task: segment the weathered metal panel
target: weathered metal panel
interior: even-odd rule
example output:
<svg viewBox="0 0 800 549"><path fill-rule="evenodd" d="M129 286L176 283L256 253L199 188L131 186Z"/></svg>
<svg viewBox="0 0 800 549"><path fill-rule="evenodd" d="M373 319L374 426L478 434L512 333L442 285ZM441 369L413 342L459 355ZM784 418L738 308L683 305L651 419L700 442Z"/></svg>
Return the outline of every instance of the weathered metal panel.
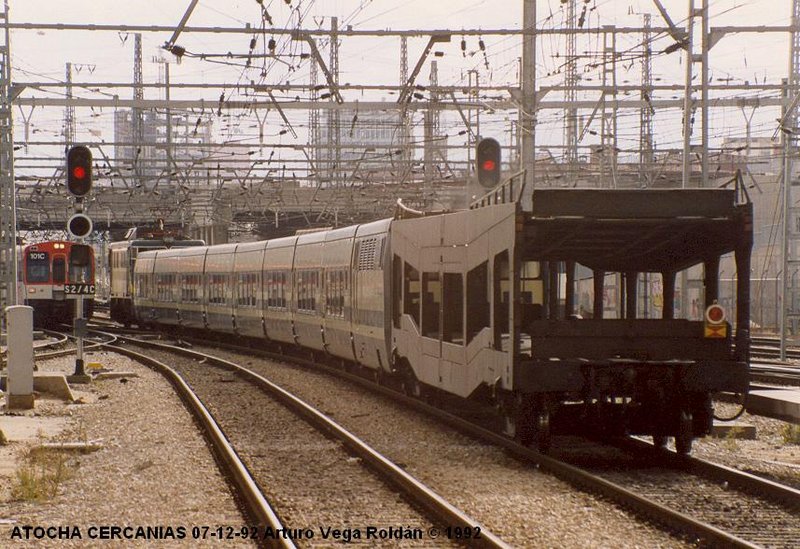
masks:
<svg viewBox="0 0 800 549"><path fill-rule="evenodd" d="M734 207L735 191L730 189L615 190L587 189L543 189L533 191L533 217L579 217L602 218L654 218L677 217L723 217L732 215Z"/></svg>

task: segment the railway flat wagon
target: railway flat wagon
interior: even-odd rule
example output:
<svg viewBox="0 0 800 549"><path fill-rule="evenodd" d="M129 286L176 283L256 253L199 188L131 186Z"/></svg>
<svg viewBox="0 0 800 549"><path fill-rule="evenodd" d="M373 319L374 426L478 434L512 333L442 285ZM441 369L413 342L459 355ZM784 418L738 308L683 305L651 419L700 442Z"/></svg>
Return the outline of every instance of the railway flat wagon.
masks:
<svg viewBox="0 0 800 549"><path fill-rule="evenodd" d="M261 242L142 253L135 269L135 316L141 321L228 332L283 349L292 347L355 369L376 380L398 385L414 396L445 394L494 404L509 436L546 449L553 434L650 434L659 445L674 436L679 452L689 452L693 438L710 432L714 392L746 393L749 379L749 276L736 277L733 318L720 304L720 268L749 274L753 207L732 189L610 190L536 189L527 210L500 188L468 210L427 215L401 208L393 219ZM700 321L676 314L676 277L691 270L702 272L702 303L706 313ZM659 314L642 313L641 302L660 302ZM578 308L578 290L589 303Z"/></svg>

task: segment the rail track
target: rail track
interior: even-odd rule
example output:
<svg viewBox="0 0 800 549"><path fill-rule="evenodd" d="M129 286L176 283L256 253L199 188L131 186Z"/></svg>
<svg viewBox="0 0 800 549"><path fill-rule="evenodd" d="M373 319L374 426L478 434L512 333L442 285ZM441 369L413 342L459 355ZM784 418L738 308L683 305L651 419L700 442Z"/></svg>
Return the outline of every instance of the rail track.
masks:
<svg viewBox="0 0 800 549"><path fill-rule="evenodd" d="M230 533L238 538L252 539L260 545L292 549L296 547L291 539L273 538L266 544L262 533L267 527L279 532L283 525L216 421L198 396L173 368L153 358L129 349L107 343L101 343L105 349L127 356L152 368L167 378L197 421L206 438L212 446L224 475L236 489L237 495L244 508L245 514L257 526L256 530L247 527Z"/></svg>
<svg viewBox="0 0 800 549"><path fill-rule="evenodd" d="M569 459L557 459L539 454L466 419L402 394L392 388L379 386L357 375L305 359L234 346L225 345L238 353L303 363L367 387L373 392L379 392L437 419L478 440L502 447L519 460L536 466L571 484L607 498L645 518L666 525L669 529L705 543L737 547L773 546L777 547L790 546L800 527L800 491L753 475L693 458L682 458L671 452L638 446L635 451L628 447L625 462L643 464L649 461L650 465L630 469L628 477L609 475L571 464ZM706 501L709 511L703 512L704 505L694 506L687 514L683 499L685 486L694 486L687 498L696 501ZM756 509L755 515L763 516L763 521L753 520L753 513L736 520L728 517L743 508ZM655 477L645 481L646 471L651 471ZM663 471L652 468L655 462ZM620 463L614 458L611 463Z"/></svg>
<svg viewBox="0 0 800 549"><path fill-rule="evenodd" d="M755 381L785 385L800 386L800 365L780 362L780 340L775 337L752 337L751 357L771 361L759 363L751 363L751 379ZM787 346L786 357L790 360L800 360L800 348Z"/></svg>
<svg viewBox="0 0 800 549"><path fill-rule="evenodd" d="M449 545L447 538L462 536L473 547L510 547L496 535L384 456L321 412L248 368L207 354L161 343L121 336L126 347L107 347L140 360L140 354L131 352L130 346L148 347L148 354L169 355L177 376L197 389L215 410L225 432L234 432L235 447L247 447L245 460L260 486L271 485L273 492L275 484L297 476L312 477L321 496L296 485L285 490L292 495L274 493L272 499L280 500L274 505L285 522L302 523L318 513L318 524L352 524L359 511L350 507L347 518L341 515L341 504L335 498L354 490L342 488L361 481L352 481L353 468L374 482L373 473L391 487L398 490L419 509L423 509L426 533L434 529L442 536L442 541ZM321 441L309 442L304 437L310 434L294 425L264 398L264 393L313 427ZM240 414L245 400L248 407L263 409L260 420L249 419L247 424L236 426L229 416ZM280 472L280 466L270 473L262 473L262 462L266 460L266 454L281 454L285 451L282 462L293 472ZM243 432L248 431L253 439L254 425L268 437L258 450L253 450L254 444ZM367 486L364 494L349 494L357 499L375 499L375 489ZM274 429L300 437L288 445ZM371 501L371 507L391 509L399 504ZM342 451L338 444L357 460L351 463L351 458L336 459L336 453ZM338 471L343 467L348 468L350 477L335 478L333 471ZM402 503L396 523L402 523L405 511ZM396 499L395 492L390 490L381 496ZM365 524L373 524L375 519L364 516ZM308 460L307 451L310 445L314 459ZM366 465L372 472L366 475L361 464ZM327 438L337 441L333 448ZM458 536L453 536L448 532L458 532Z"/></svg>
<svg viewBox="0 0 800 549"><path fill-rule="evenodd" d="M70 342L75 338L71 334L54 330L43 330L44 333L49 334L50 339L41 341L34 341L34 355L36 359L47 359L70 355L76 352L76 347ZM108 341L98 341L88 342L84 349L89 350L96 349L106 344L112 343L116 340L116 336L112 334L107 334ZM5 361L5 349L2 354Z"/></svg>
<svg viewBox="0 0 800 549"><path fill-rule="evenodd" d="M613 446L596 442L571 440L569 444L556 450L555 456L571 464L667 507L688 514L698 521L727 532L743 546L760 547L795 547L800 526L800 492L793 488L734 469L691 457L680 456L637 440L624 440Z"/></svg>

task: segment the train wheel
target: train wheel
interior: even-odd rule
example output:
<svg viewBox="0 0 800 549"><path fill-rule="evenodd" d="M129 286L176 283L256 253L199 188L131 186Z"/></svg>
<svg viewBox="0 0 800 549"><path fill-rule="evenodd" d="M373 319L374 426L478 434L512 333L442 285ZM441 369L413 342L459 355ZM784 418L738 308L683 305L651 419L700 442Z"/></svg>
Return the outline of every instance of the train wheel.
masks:
<svg viewBox="0 0 800 549"><path fill-rule="evenodd" d="M687 455L691 452L693 439L693 417L691 413L683 410L680 415L678 433L675 438L676 451L682 455Z"/></svg>
<svg viewBox="0 0 800 549"><path fill-rule="evenodd" d="M551 446L551 441L550 415L548 410L546 409L539 411L536 418L536 443L540 452L544 453L548 452Z"/></svg>
<svg viewBox="0 0 800 549"><path fill-rule="evenodd" d="M530 446L537 442L536 437L537 431L535 423L534 404L528 397L517 401L516 405L508 406L504 414L505 430L508 435L512 437L515 441L524 446Z"/></svg>
<svg viewBox="0 0 800 549"><path fill-rule="evenodd" d="M422 389L420 384L418 380L412 376L408 375L403 379L402 384L403 391L407 396L415 398L420 398L422 395Z"/></svg>
<svg viewBox="0 0 800 549"><path fill-rule="evenodd" d="M504 434L508 437L517 440L517 416L518 416L516 408L511 401L511 399L502 399L499 405L499 411L501 415L503 423L502 429Z"/></svg>

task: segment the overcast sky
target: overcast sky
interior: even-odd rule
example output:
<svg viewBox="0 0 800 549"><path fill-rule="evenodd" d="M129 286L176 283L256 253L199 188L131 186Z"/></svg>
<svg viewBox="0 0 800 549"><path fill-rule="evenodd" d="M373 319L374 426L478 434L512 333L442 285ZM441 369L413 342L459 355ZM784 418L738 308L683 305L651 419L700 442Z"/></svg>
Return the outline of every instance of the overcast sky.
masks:
<svg viewBox="0 0 800 549"><path fill-rule="evenodd" d="M331 15L339 18L340 26L352 25L356 29L453 29L452 43L437 46L440 84L464 84L468 70L476 71L481 83L517 84L520 37L483 36L486 56L479 50L478 37L468 37L466 55L461 54L459 28L519 29L522 21L522 0L292 0L288 7L284 0L263 0L275 28L296 28L302 13L302 28L329 28ZM15 81L63 81L65 62L74 63L73 79L78 82L132 81L133 37L114 32L14 31L12 35L12 56ZM177 25L190 0L9 0L11 22ZM259 64L250 69L188 58L176 65L174 57L159 48L172 33L144 33L144 81L153 83L159 79L159 57L171 62L172 82L223 82L227 97L236 96L236 83L308 82L308 65L297 57L285 57L283 63L270 63L263 75ZM788 34L728 35L711 52L711 70L714 80L780 83L788 68ZM399 72L399 39L389 38L343 39L340 52L340 82L358 84L397 84ZM789 25L791 0L710 0L713 25ZM642 26L642 13L652 13L653 26L664 25L652 0L577 0L578 14L586 7L585 27L596 28L603 25ZM254 0L202 0L190 18L189 26L258 27L262 24L261 6ZM251 35L183 34L177 42L191 53L247 53ZM563 37L541 37L537 65L540 86L560 84L563 78ZM595 65L603 44L595 35L579 41L580 75L585 83L598 82L600 73ZM654 58L653 71L656 82L682 83L683 59L679 53ZM561 0L538 0L537 27L554 29L564 25L564 8ZM680 144L680 114L674 111L657 114L656 122L661 144ZM714 112L715 129L718 135L743 135L743 116L736 108ZM79 131L106 132L110 114L78 109ZM63 115L52 109L34 113L34 125L54 131ZM635 61L618 66L618 83L638 83L641 68ZM687 13L688 0L662 0L676 24L683 24ZM775 113L759 113L755 118L757 132L772 134ZM616 50L635 50L641 42L641 35L619 36ZM413 66L427 40L418 38L409 40L409 66ZM633 146L639 131L632 126L637 114L619 120L632 122L619 136ZM395 100L384 92L369 96L351 92L345 99ZM279 51L298 54L301 46L285 38L279 44ZM541 121L558 128L560 113L543 113ZM44 97L63 96L63 89L28 93ZM493 132L507 132L508 121L497 117ZM654 43L654 51L661 51L673 41L663 37ZM430 69L427 63L418 80L427 84ZM257 52L270 35L268 24L266 35L258 35ZM133 92L128 88L109 92L128 98ZM173 97L197 97L199 92L181 94L174 91ZM158 99L157 91L145 91L145 98ZM221 93L217 90L204 95L213 100Z"/></svg>

